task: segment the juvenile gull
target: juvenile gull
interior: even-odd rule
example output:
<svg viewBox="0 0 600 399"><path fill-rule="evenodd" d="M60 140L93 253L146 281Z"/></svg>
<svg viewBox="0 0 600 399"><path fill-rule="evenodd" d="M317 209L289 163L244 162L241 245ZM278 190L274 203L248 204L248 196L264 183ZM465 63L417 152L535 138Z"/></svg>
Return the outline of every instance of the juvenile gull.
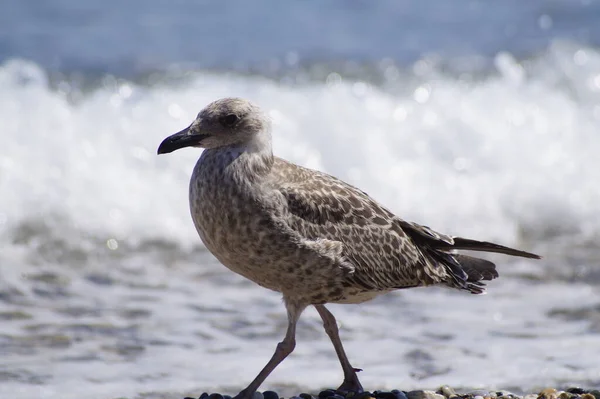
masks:
<svg viewBox="0 0 600 399"><path fill-rule="evenodd" d="M396 216L362 191L332 176L296 165L272 155L271 122L258 106L239 98L223 98L206 106L189 127L165 139L158 148L158 155L189 146L205 148L194 168L190 183L189 198L193 222L204 244L219 261L231 270L266 288L282 293L288 316L288 325L285 337L277 346L271 359L253 381L237 395L235 399L249 399L267 377L294 349L296 324L303 310L310 305L316 307L345 374L339 391L363 391L356 371L351 365L342 346L335 317L325 308L325 303L360 303L396 289L441 284L478 294L485 292L484 281L499 277L494 264L489 261L465 255L455 254L454 250L484 251L537 259L538 255L491 243L440 234L427 227L406 221Z"/></svg>

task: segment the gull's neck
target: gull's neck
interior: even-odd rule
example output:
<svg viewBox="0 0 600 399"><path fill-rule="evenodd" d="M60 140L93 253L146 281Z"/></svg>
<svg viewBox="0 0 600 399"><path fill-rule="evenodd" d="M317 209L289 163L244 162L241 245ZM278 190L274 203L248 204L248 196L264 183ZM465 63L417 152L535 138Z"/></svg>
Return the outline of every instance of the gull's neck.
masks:
<svg viewBox="0 0 600 399"><path fill-rule="evenodd" d="M272 140L270 128L268 128L261 131L253 136L247 141L232 148L242 153L246 153L252 155L268 157L272 157Z"/></svg>
<svg viewBox="0 0 600 399"><path fill-rule="evenodd" d="M249 140L242 143L213 149L205 150L203 156L212 157L216 158L216 163L218 168L229 169L234 178L253 181L269 173L273 164L274 160L272 149L270 129L266 129L255 135Z"/></svg>

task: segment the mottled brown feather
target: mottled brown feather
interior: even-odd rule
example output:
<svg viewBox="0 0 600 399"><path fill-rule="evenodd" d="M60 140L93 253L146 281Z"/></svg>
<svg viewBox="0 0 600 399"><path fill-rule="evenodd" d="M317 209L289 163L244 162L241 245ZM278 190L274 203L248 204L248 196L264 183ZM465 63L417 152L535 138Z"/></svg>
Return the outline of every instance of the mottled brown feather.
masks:
<svg viewBox="0 0 600 399"><path fill-rule="evenodd" d="M298 166L275 157L273 172L273 186L285 197L290 215L288 222L291 228L310 239L326 238L343 244L343 254L355 267L355 272L346 279L357 288L367 290L387 291L392 289L447 282L450 276L446 269L438 266L438 262L427 255L401 227L404 222L372 199L364 192L330 175Z"/></svg>
<svg viewBox="0 0 600 399"><path fill-rule="evenodd" d="M466 249L504 253L517 256L538 257L536 255L495 244L453 237L436 232L426 226L404 221L376 202L364 192L330 175L298 166L276 157L273 168L272 184L286 199L290 216L287 221L290 227L305 237L314 240L322 238L339 242L343 245L343 254L355 267L354 273L347 276L345 282L358 289L380 291L441 283L476 293L484 292L482 280L490 280L498 276L493 263L485 260L447 252L456 249Z"/></svg>

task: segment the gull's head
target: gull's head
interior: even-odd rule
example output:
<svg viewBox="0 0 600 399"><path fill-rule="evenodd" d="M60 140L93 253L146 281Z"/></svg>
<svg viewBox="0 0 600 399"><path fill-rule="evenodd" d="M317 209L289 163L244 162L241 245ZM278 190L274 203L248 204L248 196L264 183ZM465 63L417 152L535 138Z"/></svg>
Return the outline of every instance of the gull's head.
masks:
<svg viewBox="0 0 600 399"><path fill-rule="evenodd" d="M270 123L268 118L259 107L244 99L238 98L224 98L211 103L204 108L190 126L166 138L160 145L157 154L169 153L181 148L193 146L202 148L241 147L248 146L253 143L262 143L261 136L269 137Z"/></svg>

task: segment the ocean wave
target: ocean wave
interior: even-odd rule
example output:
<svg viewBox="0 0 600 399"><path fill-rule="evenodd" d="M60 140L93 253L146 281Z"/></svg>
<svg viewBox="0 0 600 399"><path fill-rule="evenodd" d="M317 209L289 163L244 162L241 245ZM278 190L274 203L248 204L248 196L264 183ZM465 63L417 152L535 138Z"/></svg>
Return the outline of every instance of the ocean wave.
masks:
<svg viewBox="0 0 600 399"><path fill-rule="evenodd" d="M61 215L46 234L61 235L65 225L105 242L112 239L133 244L149 240L173 242L185 249L197 244L187 206L187 181L199 151L189 150L170 157L156 157L155 148L162 138L188 124L205 104L224 95L252 98L269 112L274 124L275 153L309 167L318 168L359 186L401 216L448 232L531 246L562 240L589 240L600 234L599 137L596 132L600 119L600 52L570 43L555 43L545 54L519 62L506 52L495 56L495 70L483 77L450 74L423 59L409 69L387 75L402 77L403 86L375 85L366 80L349 79L332 71L324 80L285 84L276 79L205 71L186 72L185 78L146 85L109 77L73 102L67 81L51 84L47 72L27 60L12 60L0 66L0 87L6 99L0 105L0 117L3 121L3 150L0 156L0 238L10 245L15 230L30 220L42 221Z"/></svg>

